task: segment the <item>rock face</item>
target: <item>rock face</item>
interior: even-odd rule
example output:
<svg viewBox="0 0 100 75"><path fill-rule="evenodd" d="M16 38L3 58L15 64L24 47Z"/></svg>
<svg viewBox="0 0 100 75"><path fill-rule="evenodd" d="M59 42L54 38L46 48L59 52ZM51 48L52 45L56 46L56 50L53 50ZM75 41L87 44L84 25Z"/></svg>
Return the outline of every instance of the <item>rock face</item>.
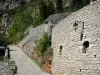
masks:
<svg viewBox="0 0 100 75"><path fill-rule="evenodd" d="M23 5L25 3L29 2L31 0L0 0L0 10L7 10L14 9L16 7Z"/></svg>
<svg viewBox="0 0 100 75"><path fill-rule="evenodd" d="M0 3L0 10L9 10L19 6L21 4L19 2L21 1L11 0L1 0Z"/></svg>
<svg viewBox="0 0 100 75"><path fill-rule="evenodd" d="M8 62L0 62L0 75L16 75L14 74L18 71L15 70L17 70L16 67L15 62L14 61L10 61ZM14 63L13 64L13 62L14 62Z"/></svg>
<svg viewBox="0 0 100 75"><path fill-rule="evenodd" d="M13 9L16 9L16 7L21 6L30 1L31 0L0 0L0 20L1 24L5 26L9 26L9 25L13 24L13 20L11 15L8 14L9 11Z"/></svg>
<svg viewBox="0 0 100 75"><path fill-rule="evenodd" d="M58 23L53 29L52 34L52 47L54 52L52 69L53 75L100 75L100 1L99 1L85 7L78 11L72 14L63 20Z"/></svg>
<svg viewBox="0 0 100 75"><path fill-rule="evenodd" d="M9 13L6 13L2 15L2 17L1 24L2 24L7 27L9 27L10 24L11 26L13 22L13 18L12 17L7 14Z"/></svg>

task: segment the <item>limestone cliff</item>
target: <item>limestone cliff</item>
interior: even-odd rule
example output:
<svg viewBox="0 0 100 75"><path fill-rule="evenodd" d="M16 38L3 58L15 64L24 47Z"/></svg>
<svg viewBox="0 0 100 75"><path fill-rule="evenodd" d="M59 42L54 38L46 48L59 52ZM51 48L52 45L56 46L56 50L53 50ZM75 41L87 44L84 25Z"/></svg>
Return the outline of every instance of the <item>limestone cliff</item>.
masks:
<svg viewBox="0 0 100 75"><path fill-rule="evenodd" d="M8 26L12 24L13 22L13 20L11 16L13 15L10 15L7 13L11 11L9 10L16 9L16 7L21 6L22 6L28 2L30 1L28 0L0 0L0 24L5 25L3 26Z"/></svg>

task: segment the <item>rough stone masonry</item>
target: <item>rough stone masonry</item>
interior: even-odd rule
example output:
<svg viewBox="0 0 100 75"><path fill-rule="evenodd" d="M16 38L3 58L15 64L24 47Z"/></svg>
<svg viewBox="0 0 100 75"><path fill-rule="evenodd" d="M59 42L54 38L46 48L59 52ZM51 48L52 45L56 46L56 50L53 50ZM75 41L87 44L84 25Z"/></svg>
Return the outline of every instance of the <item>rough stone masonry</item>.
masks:
<svg viewBox="0 0 100 75"><path fill-rule="evenodd" d="M72 14L68 16L68 17L61 21L53 28L52 37L52 47L54 52L52 69L53 75L100 75L100 1L93 3Z"/></svg>

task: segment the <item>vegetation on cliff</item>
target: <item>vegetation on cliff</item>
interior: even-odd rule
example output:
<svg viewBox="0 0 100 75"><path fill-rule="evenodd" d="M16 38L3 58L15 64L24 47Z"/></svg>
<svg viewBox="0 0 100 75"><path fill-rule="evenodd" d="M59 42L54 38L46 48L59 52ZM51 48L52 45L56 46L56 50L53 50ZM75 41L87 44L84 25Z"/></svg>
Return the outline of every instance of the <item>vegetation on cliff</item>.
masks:
<svg viewBox="0 0 100 75"><path fill-rule="evenodd" d="M62 0L38 0L39 1L35 0L31 0L30 2L26 4L23 2L22 1L22 6L16 8L9 11L8 14L13 16L14 22L12 26L9 30L8 33L8 37L9 41L13 43L17 43L21 40L22 40L25 35L24 33L26 29L27 28L31 25L33 25L33 27L35 27L43 23L44 20L50 15L57 13L69 12L76 11L86 5L89 4L89 0L83 0L85 1L79 0L66 0L68 1ZM67 3L64 3L65 2Z"/></svg>
<svg viewBox="0 0 100 75"><path fill-rule="evenodd" d="M33 7L32 9L30 8L31 9L26 8L25 10L21 10L21 11L18 10L16 14L14 16L14 23L10 29L9 28L8 35L9 41L12 41L14 43L18 43L24 36L24 32L27 27L29 27L29 25L33 25L33 19L32 15L33 11Z"/></svg>
<svg viewBox="0 0 100 75"><path fill-rule="evenodd" d="M12 26L8 31L8 35L9 41L13 43L17 43L22 40L25 35L24 34L25 30L31 25L33 25L33 27L35 27L43 23L44 20L50 15L55 13L55 9L53 3L49 1L47 4L43 1L39 2L37 6L34 5L34 1L29 2L31 3L26 4L23 6L10 11L9 12L10 15L13 15L14 22Z"/></svg>

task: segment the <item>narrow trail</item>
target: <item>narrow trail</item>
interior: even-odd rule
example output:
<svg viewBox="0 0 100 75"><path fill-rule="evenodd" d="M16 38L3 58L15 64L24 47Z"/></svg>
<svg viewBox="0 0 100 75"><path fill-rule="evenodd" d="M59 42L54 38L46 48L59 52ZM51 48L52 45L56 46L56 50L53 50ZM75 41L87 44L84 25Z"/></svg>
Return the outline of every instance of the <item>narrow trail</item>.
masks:
<svg viewBox="0 0 100 75"><path fill-rule="evenodd" d="M9 47L11 51L10 50L11 59L15 61L16 63L17 68L18 70L17 75L50 75L46 73L43 73L41 70L33 60L32 60L24 53L23 52L19 47L15 46L9 46Z"/></svg>

